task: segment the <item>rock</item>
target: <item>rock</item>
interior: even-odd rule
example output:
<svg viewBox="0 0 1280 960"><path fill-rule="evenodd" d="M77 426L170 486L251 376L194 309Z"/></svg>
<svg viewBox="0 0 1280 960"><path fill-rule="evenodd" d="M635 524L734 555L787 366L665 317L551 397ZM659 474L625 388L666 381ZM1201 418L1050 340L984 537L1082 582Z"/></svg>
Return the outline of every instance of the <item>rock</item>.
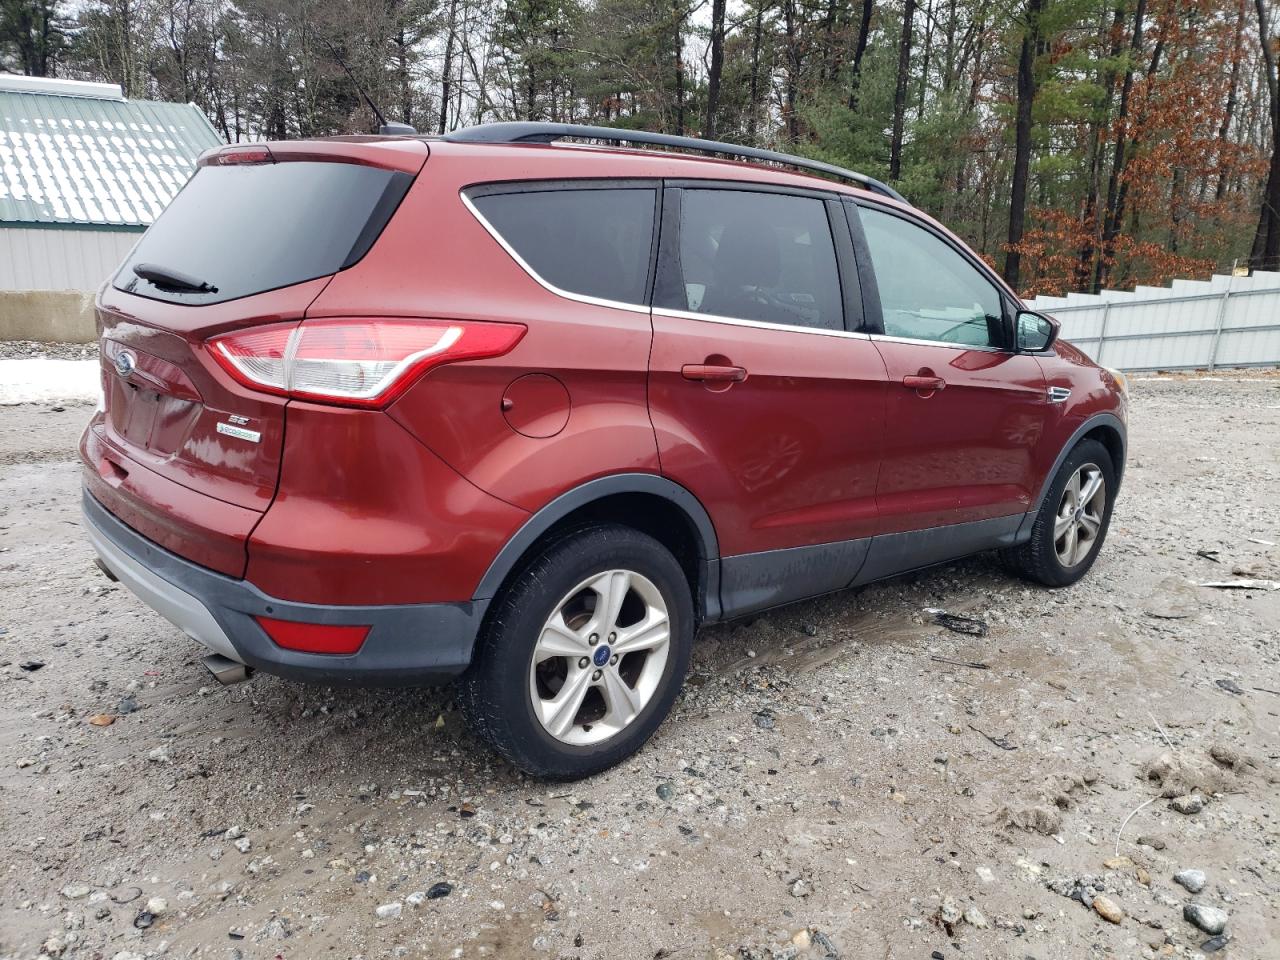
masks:
<svg viewBox="0 0 1280 960"><path fill-rule="evenodd" d="M1189 903L1184 905L1183 912L1184 919L1206 933L1214 936L1222 933L1228 921L1228 914L1221 909L1197 903Z"/></svg>
<svg viewBox="0 0 1280 960"><path fill-rule="evenodd" d="M656 789L657 796L664 801L668 802L674 797L675 791L673 784L669 782L665 782L658 785Z"/></svg>
<svg viewBox="0 0 1280 960"><path fill-rule="evenodd" d="M437 899L445 897L451 893L453 889L452 885L446 882L439 882L430 887L426 893L427 899Z"/></svg>
<svg viewBox="0 0 1280 960"><path fill-rule="evenodd" d="M116 712L120 715L127 715L138 710L138 705L136 699L131 696L125 696L118 703Z"/></svg>
<svg viewBox="0 0 1280 960"><path fill-rule="evenodd" d="M791 896L798 898L808 897L813 891L812 883L802 877L796 879L790 884L788 889Z"/></svg>
<svg viewBox="0 0 1280 960"><path fill-rule="evenodd" d="M1058 833L1061 828L1061 817L1058 810L1043 803L1016 809L1006 806L1000 808L995 814L997 821L1009 826L1037 832L1047 836Z"/></svg>
<svg viewBox="0 0 1280 960"><path fill-rule="evenodd" d="M1093 908L1098 915L1109 922L1115 924L1120 924L1124 918L1125 914L1118 904L1105 895L1099 894L1093 898Z"/></svg>
<svg viewBox="0 0 1280 960"><path fill-rule="evenodd" d="M427 899L427 893L424 891L415 891L406 897L405 903L412 908L416 908L422 905Z"/></svg>
<svg viewBox="0 0 1280 960"><path fill-rule="evenodd" d="M234 845L239 852L246 855L251 849L251 842L249 838L245 837L242 837L234 841Z"/></svg>
<svg viewBox="0 0 1280 960"><path fill-rule="evenodd" d="M145 910L138 913L135 917L133 924L135 928L143 930L150 928L153 924L155 920L155 916L151 913Z"/></svg>
<svg viewBox="0 0 1280 960"><path fill-rule="evenodd" d="M74 883L63 888L61 892L65 898L73 900L81 899L88 896L92 892L92 888L88 884L80 883Z"/></svg>
<svg viewBox="0 0 1280 960"><path fill-rule="evenodd" d="M811 937L808 930L804 929L796 933L791 939L791 943L798 950L807 950L811 945Z"/></svg>
<svg viewBox="0 0 1280 960"><path fill-rule="evenodd" d="M1205 953L1210 953L1215 952L1225 947L1229 942L1229 938L1223 935L1218 935L1203 942L1200 946L1200 950Z"/></svg>
<svg viewBox="0 0 1280 960"><path fill-rule="evenodd" d="M1161 788L1160 797L1167 799L1179 798L1198 793L1207 794L1231 792L1234 779L1230 773L1212 761L1201 757L1187 754L1176 756L1171 752L1163 751L1145 764L1144 773L1146 779L1158 782Z"/></svg>
<svg viewBox="0 0 1280 960"><path fill-rule="evenodd" d="M757 727L764 730L773 730L775 727L775 718L769 711L765 710L755 714L754 721Z"/></svg>
<svg viewBox="0 0 1280 960"><path fill-rule="evenodd" d="M167 763L171 762L171 757L167 746L161 745L150 751L148 758L151 762L160 763Z"/></svg>
<svg viewBox="0 0 1280 960"><path fill-rule="evenodd" d="M116 718L113 714L100 714L89 717L87 722L91 725L102 727L109 726L115 722Z"/></svg>
<svg viewBox="0 0 1280 960"><path fill-rule="evenodd" d="M945 897L942 902L938 910L937 916L939 921L945 926L950 927L959 924L963 918L963 912L957 903L950 897Z"/></svg>
<svg viewBox="0 0 1280 960"><path fill-rule="evenodd" d="M1170 806L1176 811L1185 815L1193 815L1199 813L1204 807L1206 801L1204 797L1198 794L1191 795L1174 798L1171 802Z"/></svg>
<svg viewBox="0 0 1280 960"><path fill-rule="evenodd" d="M1120 855L1106 859L1103 863L1104 867L1110 870L1119 870L1134 866L1133 861L1127 856Z"/></svg>
<svg viewBox="0 0 1280 960"><path fill-rule="evenodd" d="M1201 892L1205 887L1207 880L1205 872L1197 869L1184 869L1174 875L1173 880L1190 892L1194 894Z"/></svg>
<svg viewBox="0 0 1280 960"><path fill-rule="evenodd" d="M963 916L964 921L970 925L978 929L986 929L988 926L988 921L976 905L971 905L965 909Z"/></svg>
<svg viewBox="0 0 1280 960"><path fill-rule="evenodd" d="M375 913L379 919L395 919L401 916L402 908L402 904L399 902L395 902L376 906Z"/></svg>
<svg viewBox="0 0 1280 960"><path fill-rule="evenodd" d="M1215 680L1217 686L1226 691L1236 695L1243 695L1246 691L1236 682L1229 678Z"/></svg>
<svg viewBox="0 0 1280 960"><path fill-rule="evenodd" d="M975 869L975 872L982 883L987 884L994 882L995 878L993 872L989 867L984 866L980 866Z"/></svg>
<svg viewBox="0 0 1280 960"><path fill-rule="evenodd" d="M1137 838L1137 844L1141 846L1146 846L1156 850L1164 850L1166 846L1165 842L1161 837L1153 835L1142 835Z"/></svg>
<svg viewBox="0 0 1280 960"><path fill-rule="evenodd" d="M167 911L168 907L167 901L160 897L153 897L148 899L145 910L154 916L159 916L163 914Z"/></svg>
<svg viewBox="0 0 1280 960"><path fill-rule="evenodd" d="M226 830L223 834L224 839L233 841L244 836L244 831L242 827L238 825L234 825L226 829Z"/></svg>

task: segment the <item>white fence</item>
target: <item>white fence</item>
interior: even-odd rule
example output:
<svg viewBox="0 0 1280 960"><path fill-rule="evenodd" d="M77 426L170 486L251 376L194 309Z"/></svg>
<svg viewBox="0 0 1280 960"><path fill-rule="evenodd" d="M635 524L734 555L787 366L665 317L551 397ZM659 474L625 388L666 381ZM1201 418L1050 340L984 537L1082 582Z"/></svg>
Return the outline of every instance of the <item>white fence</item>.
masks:
<svg viewBox="0 0 1280 960"><path fill-rule="evenodd" d="M1041 297L1028 301L1028 307L1054 316L1062 323L1062 337L1082 349L1098 363L1126 370L1161 370L1280 365L1280 273L1256 271L1252 277L1213 276L1209 281L1175 280L1169 288L1139 287L1133 292L1105 290L1098 294L1069 294L1065 297Z"/></svg>

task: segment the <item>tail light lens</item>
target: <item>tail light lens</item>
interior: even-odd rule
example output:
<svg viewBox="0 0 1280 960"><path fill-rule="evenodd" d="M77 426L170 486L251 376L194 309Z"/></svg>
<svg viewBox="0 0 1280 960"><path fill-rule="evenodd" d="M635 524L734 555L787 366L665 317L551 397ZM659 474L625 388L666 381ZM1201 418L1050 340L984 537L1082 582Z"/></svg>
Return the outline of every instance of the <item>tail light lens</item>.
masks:
<svg viewBox="0 0 1280 960"><path fill-rule="evenodd" d="M527 330L523 325L491 322L429 320L394 318L340 318L311 320L300 323L252 328L215 337L209 341L213 357L234 379L251 388L299 399L359 407L381 407L388 404L431 368L451 362L500 356L512 350Z"/></svg>
<svg viewBox="0 0 1280 960"><path fill-rule="evenodd" d="M259 616L254 618L275 644L285 649L310 653L336 655L352 655L360 650L372 627L363 625L327 625L289 621Z"/></svg>

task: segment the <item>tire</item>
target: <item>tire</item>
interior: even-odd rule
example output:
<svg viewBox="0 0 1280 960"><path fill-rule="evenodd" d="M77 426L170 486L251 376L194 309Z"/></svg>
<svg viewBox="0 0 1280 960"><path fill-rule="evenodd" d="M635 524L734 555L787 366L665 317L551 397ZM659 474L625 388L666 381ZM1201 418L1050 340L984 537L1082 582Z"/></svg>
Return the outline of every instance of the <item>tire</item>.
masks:
<svg viewBox="0 0 1280 960"><path fill-rule="evenodd" d="M668 715L688 669L694 631L694 612L689 582L674 556L654 538L621 525L597 524L573 530L543 546L504 587L487 614L470 668L461 678L459 704L472 729L518 768L537 777L560 780L579 779L612 767L639 750ZM666 616L666 639L659 644L662 632L661 615ZM632 650L636 643L656 645ZM616 596L611 608L607 594Z"/></svg>
<svg viewBox="0 0 1280 960"><path fill-rule="evenodd" d="M1097 441L1085 439L1074 447L1058 469L1039 509L1029 539L1020 545L1001 551L1001 559L1010 571L1026 579L1051 587L1069 586L1083 577L1093 565L1106 538L1117 488L1114 466L1107 448ZM1092 470L1096 470L1104 485L1101 492L1080 508L1079 497L1069 511L1066 506L1068 485L1083 471L1086 488ZM1071 549L1070 533L1054 535L1059 523L1066 520L1064 513L1085 520L1084 526L1077 521L1075 548ZM1091 517L1098 520L1096 531L1085 541L1086 528Z"/></svg>

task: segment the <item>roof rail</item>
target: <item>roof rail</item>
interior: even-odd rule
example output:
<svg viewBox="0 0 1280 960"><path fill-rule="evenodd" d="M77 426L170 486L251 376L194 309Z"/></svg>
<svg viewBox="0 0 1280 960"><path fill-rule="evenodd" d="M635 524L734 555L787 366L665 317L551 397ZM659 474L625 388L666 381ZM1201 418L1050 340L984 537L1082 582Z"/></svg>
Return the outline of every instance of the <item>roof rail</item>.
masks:
<svg viewBox="0 0 1280 960"><path fill-rule="evenodd" d="M549 143L562 139L596 140L655 145L753 160L761 160L825 174L853 182L863 188L903 203L908 203L904 197L885 183L863 174L820 161L769 150L689 137L671 135L647 131L608 127L546 122L520 121L516 122L496 122L461 128L445 135L444 140L454 142L501 143Z"/></svg>

